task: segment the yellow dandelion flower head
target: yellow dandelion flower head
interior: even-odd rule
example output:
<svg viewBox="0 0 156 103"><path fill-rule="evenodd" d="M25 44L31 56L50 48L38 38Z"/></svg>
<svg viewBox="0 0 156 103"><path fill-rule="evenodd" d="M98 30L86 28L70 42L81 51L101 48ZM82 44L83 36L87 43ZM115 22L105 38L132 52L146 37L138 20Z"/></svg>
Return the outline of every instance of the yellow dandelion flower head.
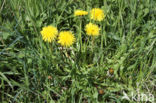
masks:
<svg viewBox="0 0 156 103"><path fill-rule="evenodd" d="M73 32L67 31L63 31L59 33L58 42L59 43L63 46L68 47L72 45L75 41L75 38L73 34L71 33Z"/></svg>
<svg viewBox="0 0 156 103"><path fill-rule="evenodd" d="M56 27L50 26L46 26L48 27L43 27L41 32L40 32L44 41L48 42L52 42L56 37L58 33L58 31Z"/></svg>
<svg viewBox="0 0 156 103"><path fill-rule="evenodd" d="M99 8L93 8L91 11L91 19L98 21L102 21L105 17L103 10Z"/></svg>
<svg viewBox="0 0 156 103"><path fill-rule="evenodd" d="M86 11L80 10L76 10L74 13L75 16L80 16L87 15L89 13Z"/></svg>
<svg viewBox="0 0 156 103"><path fill-rule="evenodd" d="M99 34L100 27L99 29L98 25L90 23L85 26L85 30L87 34L87 35L92 36L98 36Z"/></svg>

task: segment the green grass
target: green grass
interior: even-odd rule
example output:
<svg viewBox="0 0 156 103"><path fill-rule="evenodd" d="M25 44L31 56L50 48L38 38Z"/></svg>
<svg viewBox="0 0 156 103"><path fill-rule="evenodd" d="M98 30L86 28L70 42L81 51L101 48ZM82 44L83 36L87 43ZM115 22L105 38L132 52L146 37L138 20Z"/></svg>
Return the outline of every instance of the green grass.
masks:
<svg viewBox="0 0 156 103"><path fill-rule="evenodd" d="M0 102L5 103L63 103L123 103L132 102L130 103L138 102L132 100L128 101L122 99L123 91L129 94L138 90L143 93L150 93L156 96L156 19L156 0L1 0L0 3ZM42 27L49 25L56 25L59 31L64 30L72 30L78 40L76 42L71 48L61 50L59 49L60 45L55 42L51 43L47 43L43 41L40 32L42 28ZM101 29L100 33L101 35L95 38L88 37L84 30L85 25L90 22L89 15L81 18L75 18L73 14L75 9L80 9L88 11L95 7L103 9L106 16L103 22L94 22L99 25ZM111 77L108 74L110 68L114 69L114 73ZM81 38L77 35L81 33ZM103 90L103 94L99 92Z"/></svg>

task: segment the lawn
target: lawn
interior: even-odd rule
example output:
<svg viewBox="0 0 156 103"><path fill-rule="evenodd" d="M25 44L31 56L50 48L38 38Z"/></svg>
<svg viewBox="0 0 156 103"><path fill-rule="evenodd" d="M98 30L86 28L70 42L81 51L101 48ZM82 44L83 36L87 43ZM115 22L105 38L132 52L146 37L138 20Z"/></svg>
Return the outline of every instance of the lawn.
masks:
<svg viewBox="0 0 156 103"><path fill-rule="evenodd" d="M5 103L138 103L154 103L156 95L156 0L0 0L0 102Z"/></svg>

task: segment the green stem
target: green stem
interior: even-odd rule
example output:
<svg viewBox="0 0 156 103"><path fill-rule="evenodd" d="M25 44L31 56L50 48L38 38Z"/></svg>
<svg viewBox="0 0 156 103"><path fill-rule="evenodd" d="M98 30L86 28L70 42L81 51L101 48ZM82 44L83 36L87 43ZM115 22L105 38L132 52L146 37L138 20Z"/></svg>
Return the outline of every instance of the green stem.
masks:
<svg viewBox="0 0 156 103"><path fill-rule="evenodd" d="M103 39L102 42L103 43L103 40L104 40L104 44L105 44L105 46L107 46L107 36L106 36L106 32L105 32L105 23L103 22L101 23L101 26L102 26L102 31L101 31L102 32L102 35L104 35L104 36L102 36L102 39ZM103 26L102 26L102 23L103 23ZM102 45L104 45L102 44Z"/></svg>
<svg viewBox="0 0 156 103"><path fill-rule="evenodd" d="M105 24L103 25L101 21L100 25L101 29L101 50L103 53L103 45L105 40L105 46L106 44L106 37L104 32L105 28ZM100 60L100 64L103 64L103 55L102 55ZM100 53L100 55L101 55L101 54Z"/></svg>
<svg viewBox="0 0 156 103"><path fill-rule="evenodd" d="M92 53L94 49L94 43L95 37L92 37Z"/></svg>
<svg viewBox="0 0 156 103"><path fill-rule="evenodd" d="M51 55L53 50L53 49L52 45L54 44L50 43L49 46L51 48L49 48Z"/></svg>
<svg viewBox="0 0 156 103"><path fill-rule="evenodd" d="M81 22L82 19L80 17L79 21L80 19L79 24L79 35L80 47L80 51L82 51L82 33L81 35L82 27L82 20Z"/></svg>
<svg viewBox="0 0 156 103"><path fill-rule="evenodd" d="M103 35L103 27L101 22L100 25L101 29L102 27L101 34L101 50L103 50L103 38L104 40Z"/></svg>

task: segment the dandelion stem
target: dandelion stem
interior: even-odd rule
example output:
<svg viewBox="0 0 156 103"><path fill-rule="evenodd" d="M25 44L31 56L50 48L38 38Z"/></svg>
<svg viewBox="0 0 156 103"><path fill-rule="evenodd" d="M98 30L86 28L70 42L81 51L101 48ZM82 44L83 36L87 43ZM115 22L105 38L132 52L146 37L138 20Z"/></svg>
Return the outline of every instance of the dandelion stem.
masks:
<svg viewBox="0 0 156 103"><path fill-rule="evenodd" d="M80 47L80 51L82 51L82 36L81 32L82 28L82 19L80 17L79 22L79 35Z"/></svg>
<svg viewBox="0 0 156 103"><path fill-rule="evenodd" d="M51 55L52 54L53 48L51 42L49 45L50 49L49 47L50 50Z"/></svg>
<svg viewBox="0 0 156 103"><path fill-rule="evenodd" d="M101 51L103 48L103 34L102 36L103 32L103 28L102 23L100 23L101 29L102 27L101 34Z"/></svg>
<svg viewBox="0 0 156 103"><path fill-rule="evenodd" d="M92 37L92 53L94 49L94 41L95 37Z"/></svg>

